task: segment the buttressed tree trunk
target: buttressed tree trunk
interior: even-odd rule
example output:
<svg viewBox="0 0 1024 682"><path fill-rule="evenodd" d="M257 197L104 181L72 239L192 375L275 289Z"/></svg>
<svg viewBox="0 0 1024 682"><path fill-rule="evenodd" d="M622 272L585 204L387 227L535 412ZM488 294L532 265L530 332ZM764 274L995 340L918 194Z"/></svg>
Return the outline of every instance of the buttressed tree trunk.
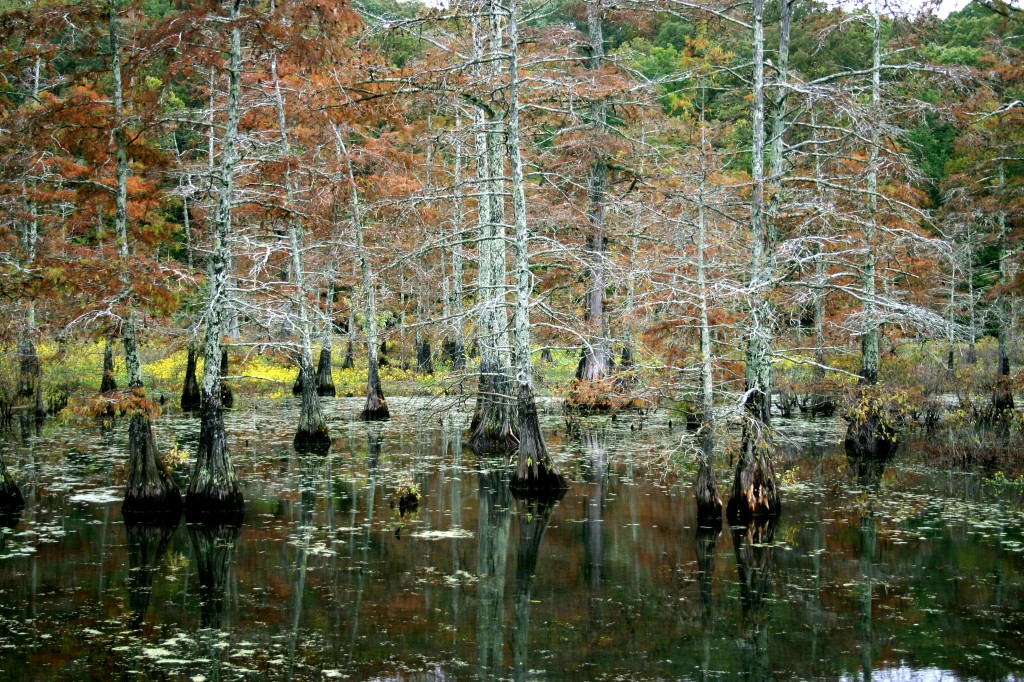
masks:
<svg viewBox="0 0 1024 682"><path fill-rule="evenodd" d="M469 446L478 452L510 451L516 448L514 388L509 365L506 301L506 276L505 215L503 189L504 161L501 142L502 124L499 114L487 105L479 105L475 112L476 145L478 181L481 188L478 204L478 222L480 237L478 243L478 345L480 354L478 396L471 427ZM474 59L477 64L484 64L485 43L489 43L488 53L490 68L486 76L495 81L500 80L503 46L501 9L499 0L488 0L485 4L488 10L489 35L484 33L481 14L476 13L473 18ZM477 76L484 78L481 67Z"/></svg>
<svg viewBox="0 0 1024 682"><path fill-rule="evenodd" d="M196 341L193 337L189 342L187 353L187 359L186 370L180 404L183 412L189 413L199 411L201 403L201 395L199 385L197 379L197 356Z"/></svg>
<svg viewBox="0 0 1024 682"><path fill-rule="evenodd" d="M770 431L770 384L773 308L768 290L773 276L774 247L764 217L765 193L764 151L765 146L764 101L764 0L754 0L753 32L754 54L753 120L751 225L752 259L750 282L751 307L748 316L746 333L748 337L745 355L745 389L744 404L746 415L740 456L737 463L732 492L727 511L730 521L759 516L774 516L780 512L779 497L771 457L772 445Z"/></svg>
<svg viewBox="0 0 1024 682"><path fill-rule="evenodd" d="M516 270L514 333L519 432L518 460L515 472L510 483L512 489L528 494L544 495L559 494L569 487L548 451L541 432L532 385L532 373L529 307L533 284L529 266L529 233L527 221L524 172L520 148L518 78L518 21L516 0L509 0L508 32L509 36L508 141L512 181L512 197L515 231L514 241Z"/></svg>
<svg viewBox="0 0 1024 682"><path fill-rule="evenodd" d="M222 410L222 382L221 377L222 343L228 303L229 265L230 256L228 242L231 231L231 208L237 151L241 65L241 29L238 23L241 0L229 0L230 56L227 122L223 141L213 245L209 260L208 289L200 435L195 463L187 493L186 510L189 514L240 515L244 510L244 500L240 485L229 455Z"/></svg>
<svg viewBox="0 0 1024 682"><path fill-rule="evenodd" d="M158 452L152 430L149 413L150 405L144 390L136 332L136 312L129 274L129 260L130 252L127 227L128 135L124 127L124 112L120 50L119 45L117 0L109 0L109 28L115 125L114 137L116 152L115 226L119 247L122 285L128 293L129 310L122 333L128 379L128 387L132 394L129 408L128 470L125 495L122 514L181 512L181 496Z"/></svg>

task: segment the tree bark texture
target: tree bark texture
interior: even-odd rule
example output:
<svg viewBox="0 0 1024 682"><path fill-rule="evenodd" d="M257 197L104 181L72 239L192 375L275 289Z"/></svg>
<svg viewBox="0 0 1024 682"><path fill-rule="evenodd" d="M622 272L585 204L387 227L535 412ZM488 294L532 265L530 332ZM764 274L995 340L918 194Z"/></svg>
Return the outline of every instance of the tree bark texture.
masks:
<svg viewBox="0 0 1024 682"><path fill-rule="evenodd" d="M774 246L764 216L765 198L764 147L765 141L764 104L764 0L754 0L753 32L754 36L752 189L751 212L752 266L750 279L751 301L746 330L748 336L745 357L745 392L744 405L746 413L740 456L737 463L731 497L727 509L730 521L760 516L773 516L779 514L779 498L771 456L772 448L770 429L770 377L772 353L772 327L774 312L769 292L773 276Z"/></svg>
<svg viewBox="0 0 1024 682"><path fill-rule="evenodd" d="M230 254L227 242L231 232L233 184L237 154L241 60L241 30L238 22L241 0L230 0L230 57L227 114L227 123L223 140L213 247L209 258L208 291L202 396L200 435L195 465L189 484L186 500L186 511L191 514L241 514L244 510L243 494L229 455L222 411L223 402L222 360L226 374L226 350L222 349L222 336L225 330L228 301L229 267Z"/></svg>
<svg viewBox="0 0 1024 682"><path fill-rule="evenodd" d="M190 413L199 411L201 403L201 394L197 378L197 353L195 340L193 338L188 344L186 370L180 404L181 408L183 412Z"/></svg>

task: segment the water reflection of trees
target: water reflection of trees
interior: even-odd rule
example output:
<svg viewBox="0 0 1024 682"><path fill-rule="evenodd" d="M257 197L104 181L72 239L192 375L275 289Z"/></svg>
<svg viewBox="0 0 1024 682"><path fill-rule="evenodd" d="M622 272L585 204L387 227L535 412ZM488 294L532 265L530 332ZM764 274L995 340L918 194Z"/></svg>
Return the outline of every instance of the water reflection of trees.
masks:
<svg viewBox="0 0 1024 682"><path fill-rule="evenodd" d="M717 554L717 546L718 538L721 533L721 522L719 518L719 523L712 526L706 526L698 525L696 532L696 549L701 606L701 680L709 679L711 667L711 644L714 634L713 583L714 566Z"/></svg>
<svg viewBox="0 0 1024 682"><path fill-rule="evenodd" d="M500 460L492 462L480 458L478 498L479 502L477 569L477 658L478 678L482 680L500 679L504 670L503 661L504 628L503 623L505 582L512 500L508 485L510 477L506 463Z"/></svg>
<svg viewBox="0 0 1024 682"><path fill-rule="evenodd" d="M527 679L529 668L529 626L532 586L542 540L558 500L535 500L521 499L516 501L519 537L518 551L516 565L515 604L515 622L513 634L513 665L514 679L518 681Z"/></svg>
<svg viewBox="0 0 1024 682"><path fill-rule="evenodd" d="M755 680L766 680L772 677L768 652L769 645L768 630L770 620L769 607L774 564L774 537L777 519L759 519L752 520L747 526L733 526L731 530L736 559L742 614L743 638L741 644L742 650L743 668L749 678Z"/></svg>
<svg viewBox="0 0 1024 682"><path fill-rule="evenodd" d="M125 529L127 540L129 570L127 581L130 614L129 625L132 629L139 629L145 621L151 598L153 581L161 563L167 552L172 537L180 522L180 513L143 519L125 518Z"/></svg>
<svg viewBox="0 0 1024 682"><path fill-rule="evenodd" d="M241 531L240 520L227 520L188 524L188 531L200 585L200 623L203 628L221 628L224 609L224 600L236 543Z"/></svg>

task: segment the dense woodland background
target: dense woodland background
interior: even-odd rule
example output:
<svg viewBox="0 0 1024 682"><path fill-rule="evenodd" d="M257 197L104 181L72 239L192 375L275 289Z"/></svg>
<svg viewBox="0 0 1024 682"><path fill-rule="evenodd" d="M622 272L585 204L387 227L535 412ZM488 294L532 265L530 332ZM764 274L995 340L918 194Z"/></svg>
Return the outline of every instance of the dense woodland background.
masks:
<svg viewBox="0 0 1024 682"><path fill-rule="evenodd" d="M840 9L805 0L760 0L738 5L669 0L573 1L479 0L432 9L416 3L299 0L11 2L0 2L0 331L6 355L0 390L5 422L18 409L53 413L70 401L80 412L131 414L133 449L160 463L147 423L158 411L148 361L187 353L189 377L173 375L185 409L203 408L198 473L210 457L209 486L233 477L216 413L231 396L221 379L257 357L300 368L295 388L304 398L296 445L330 442L316 401L335 392L331 368L365 371L366 419L387 416L383 362L425 379L410 389L478 395L471 444L520 451L519 476L543 478L543 440L526 424L536 391L551 390L549 362L566 359L576 378L553 389L580 411L670 405L701 430L702 473L723 446L742 450L732 496L747 496L750 513L772 513L778 506L770 459L772 413L841 411L849 419L848 451L884 458L910 426L948 430L935 455L1008 467L1021 426L1012 399L1019 377L1024 94L1024 20L1013 6L974 3L947 18L882 2ZM66 368L106 344L104 373L84 378ZM726 437L725 409L744 424L738 446ZM100 378L113 378L117 346L126 353L119 392ZM203 477L194 474L188 498L199 500ZM705 505L717 497L711 474Z"/></svg>

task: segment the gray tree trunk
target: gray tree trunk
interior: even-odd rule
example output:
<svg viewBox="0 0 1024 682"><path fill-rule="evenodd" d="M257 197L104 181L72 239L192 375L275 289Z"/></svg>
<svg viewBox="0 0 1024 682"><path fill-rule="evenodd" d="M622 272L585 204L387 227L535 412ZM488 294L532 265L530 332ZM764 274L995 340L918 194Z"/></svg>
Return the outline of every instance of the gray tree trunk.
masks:
<svg viewBox="0 0 1024 682"><path fill-rule="evenodd" d="M232 229L232 202L238 138L241 67L241 30L238 21L242 0L229 0L230 37L227 120L223 139L220 170L218 178L218 198L207 282L208 296L204 350L204 374L201 388L202 398L200 435L195 464L187 491L186 512L193 514L240 514L244 509L243 494L229 454L222 412L221 341L227 323L230 251L228 242Z"/></svg>
<svg viewBox="0 0 1024 682"><path fill-rule="evenodd" d="M506 451L516 448L517 440L514 424L515 408L509 363L506 300L506 258L504 212L504 166L501 141L502 123L497 111L479 106L475 112L478 180L480 187L478 194L478 218L480 233L478 244L478 343L480 356L478 398L471 425L470 446L477 452ZM496 82L500 76L502 50L501 11L498 0L487 0L489 36L484 33L479 16L474 18L474 56L478 64L483 62L485 43L489 42L490 78Z"/></svg>
<svg viewBox="0 0 1024 682"><path fill-rule="evenodd" d="M116 149L115 229L119 248L121 285L127 293L128 313L122 333L129 387L133 395L129 410L128 469L125 497L122 507L122 514L181 512L181 497L157 449L150 421L148 400L144 389L136 329L136 303L130 280L130 248L127 227L128 137L124 112L117 0L109 0L109 29L115 130L113 135Z"/></svg>
<svg viewBox="0 0 1024 682"><path fill-rule="evenodd" d="M745 386L744 405L746 413L740 456L737 463L728 512L731 521L757 516L771 516L779 514L779 497L771 458L773 447L770 431L772 334L774 310L769 293L774 273L774 246L765 218L765 183L764 160L765 138L764 103L764 0L753 0L753 41L754 47L752 127L753 131L752 162L751 236L752 260L749 288L751 301L746 330L748 336L745 354Z"/></svg>
<svg viewBox="0 0 1024 682"><path fill-rule="evenodd" d="M524 172L521 154L518 61L518 31L517 0L508 0L509 69L507 130L512 184L512 200L515 230L514 242L515 258L515 294L514 327L515 361L519 423L518 462L510 484L513 489L533 495L558 494L569 486L548 452L541 431L532 386L531 342L529 312L533 281L529 266L529 233L527 219Z"/></svg>
<svg viewBox="0 0 1024 682"><path fill-rule="evenodd" d="M588 206L587 215L590 228L585 255L589 278L585 297L587 330L586 341L576 378L582 382L593 382L607 377L610 371L610 350L604 308L606 280L605 204L608 167L604 152L598 149L592 155L588 185ZM601 0L587 0L587 21L590 53L589 68L595 72L600 69L604 61L603 38L603 10ZM593 110L593 127L599 137L604 134L606 123L606 106L604 100L596 100L591 103ZM594 408L600 407L603 401L597 396L592 396Z"/></svg>

